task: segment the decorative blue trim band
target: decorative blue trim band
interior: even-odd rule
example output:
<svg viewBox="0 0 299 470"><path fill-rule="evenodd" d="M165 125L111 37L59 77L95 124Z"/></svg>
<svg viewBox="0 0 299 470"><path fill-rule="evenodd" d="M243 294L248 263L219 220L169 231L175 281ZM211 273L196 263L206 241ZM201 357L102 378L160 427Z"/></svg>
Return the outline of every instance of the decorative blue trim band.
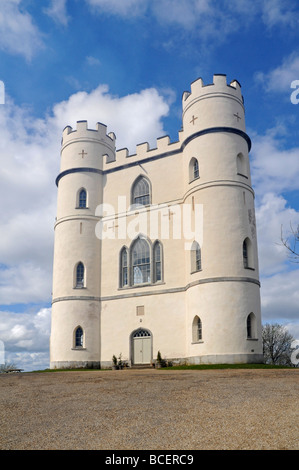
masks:
<svg viewBox="0 0 299 470"><path fill-rule="evenodd" d="M174 150L148 158L142 160L142 163L145 163L177 154L182 152L183 149L194 139L203 135L215 133L230 133L238 135L243 138L244 138L247 143L248 147L248 153L251 149L251 140L247 134L241 130L235 128L227 127L214 127L212 128L208 128L197 132L186 138L179 149ZM105 171L93 168L85 167L80 167L67 170L64 171L59 174L56 179L56 185L58 186L60 179L66 175L79 172L90 172L97 173L103 175L118 171L134 166L139 165L140 161L138 160L118 167L105 170Z"/></svg>
<svg viewBox="0 0 299 470"><path fill-rule="evenodd" d="M200 137L200 136L212 133L230 133L238 135L245 139L247 143L248 147L248 152L250 152L251 148L251 140L247 134L243 131L239 129L228 127L215 127L211 128L208 128L197 132L188 137L182 144L182 149L191 141L195 138Z"/></svg>
<svg viewBox="0 0 299 470"><path fill-rule="evenodd" d="M61 178L68 174L74 173L85 172L90 172L94 173L103 174L103 171L98 169L86 167L79 167L77 168L70 169L62 172L58 175L55 182L56 182L56 186L58 186L58 184Z"/></svg>

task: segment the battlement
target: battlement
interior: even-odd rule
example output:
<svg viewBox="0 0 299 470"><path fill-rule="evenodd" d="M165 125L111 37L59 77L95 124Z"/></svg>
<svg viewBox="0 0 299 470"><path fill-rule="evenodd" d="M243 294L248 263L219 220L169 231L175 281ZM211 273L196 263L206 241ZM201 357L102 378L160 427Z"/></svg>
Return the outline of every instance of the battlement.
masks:
<svg viewBox="0 0 299 470"><path fill-rule="evenodd" d="M241 91L241 87L240 83L236 80L231 81L229 85L225 74L215 74L213 77L213 83L211 84L204 85L202 78L198 78L198 79L191 83L191 92L186 91L183 93L182 100L183 109L190 105L191 102L200 98L215 95L231 95L238 100L243 104L243 97Z"/></svg>
<svg viewBox="0 0 299 470"><path fill-rule="evenodd" d="M96 125L96 129L89 129L87 121L77 121L76 125L76 129L74 129L70 126L66 126L63 131L62 136L62 146L72 141L78 141L83 139L101 141L101 142L106 141L111 146L115 147L116 136L113 132L107 133L107 126L99 122Z"/></svg>
<svg viewBox="0 0 299 470"><path fill-rule="evenodd" d="M152 149L147 141L136 145L136 153L131 154L127 148L118 149L115 153L115 159L113 160L109 159L106 155L106 160L104 164L104 169L110 169L121 166L126 166L131 164L135 162L141 162L148 159L154 159L161 155L180 151L181 147L181 141L171 142L169 137L170 136L166 135L156 139L157 146Z"/></svg>

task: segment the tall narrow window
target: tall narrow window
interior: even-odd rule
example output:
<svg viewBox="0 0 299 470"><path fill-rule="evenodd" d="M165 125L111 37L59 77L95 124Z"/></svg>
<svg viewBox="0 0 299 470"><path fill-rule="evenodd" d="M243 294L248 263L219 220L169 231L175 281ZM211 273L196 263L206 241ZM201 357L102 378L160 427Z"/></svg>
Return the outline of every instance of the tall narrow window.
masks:
<svg viewBox="0 0 299 470"><path fill-rule="evenodd" d="M247 178L246 161L244 155L241 153L240 152L237 156L237 174L243 176Z"/></svg>
<svg viewBox="0 0 299 470"><path fill-rule="evenodd" d="M192 340L193 342L197 342L202 340L202 324L201 319L197 316L195 316L192 326Z"/></svg>
<svg viewBox="0 0 299 470"><path fill-rule="evenodd" d="M162 280L162 248L160 242L156 242L154 246L153 256L154 262L154 282L157 282Z"/></svg>
<svg viewBox="0 0 299 470"><path fill-rule="evenodd" d="M243 260L244 268L248 268L248 248L247 239L245 239L243 243Z"/></svg>
<svg viewBox="0 0 299 470"><path fill-rule="evenodd" d="M150 255L150 251L148 242L142 238L138 238L135 242L133 246L131 258L132 260L132 278L133 285L151 282Z"/></svg>
<svg viewBox="0 0 299 470"><path fill-rule="evenodd" d="M83 331L81 327L80 326L76 328L75 335L75 347L82 347L83 345Z"/></svg>
<svg viewBox="0 0 299 470"><path fill-rule="evenodd" d="M193 178L195 179L199 177L199 169L198 160L196 159L194 159L193 168Z"/></svg>
<svg viewBox="0 0 299 470"><path fill-rule="evenodd" d="M120 260L121 264L120 273L120 286L123 287L127 286L128 284L128 255L127 248L124 247L121 252Z"/></svg>
<svg viewBox="0 0 299 470"><path fill-rule="evenodd" d="M151 203L150 189L150 185L148 181L145 177L139 177L135 182L132 189L132 204L147 205Z"/></svg>
<svg viewBox="0 0 299 470"><path fill-rule="evenodd" d="M247 317L247 322L246 326L247 328L247 339L254 339L257 337L256 326L256 318L254 314L254 313L251 312Z"/></svg>
<svg viewBox="0 0 299 470"><path fill-rule="evenodd" d="M191 182L196 179L199 178L199 164L198 160L194 157L190 160L189 165L189 182Z"/></svg>
<svg viewBox="0 0 299 470"><path fill-rule="evenodd" d="M191 248L191 272L196 272L201 270L202 268L201 253L201 249L198 243L194 241Z"/></svg>
<svg viewBox="0 0 299 470"><path fill-rule="evenodd" d="M251 240L247 237L243 242L243 262L244 268L250 269L254 269L254 265L253 246Z"/></svg>
<svg viewBox="0 0 299 470"><path fill-rule="evenodd" d="M252 316L248 315L247 320L247 338L252 338L252 332L251 317Z"/></svg>
<svg viewBox="0 0 299 470"><path fill-rule="evenodd" d="M85 189L81 189L79 193L79 205L78 203L79 208L86 208L87 206L87 194Z"/></svg>
<svg viewBox="0 0 299 470"><path fill-rule="evenodd" d="M84 266L82 262L79 262L76 269L76 287L79 288L83 288L84 286Z"/></svg>

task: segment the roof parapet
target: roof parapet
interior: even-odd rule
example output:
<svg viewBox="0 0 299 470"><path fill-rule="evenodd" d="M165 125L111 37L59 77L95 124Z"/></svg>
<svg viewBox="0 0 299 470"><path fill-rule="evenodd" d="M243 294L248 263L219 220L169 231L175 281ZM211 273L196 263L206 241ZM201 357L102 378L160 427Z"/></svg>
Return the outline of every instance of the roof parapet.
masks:
<svg viewBox="0 0 299 470"><path fill-rule="evenodd" d="M62 145L63 145L73 140L87 139L94 140L99 140L101 141L109 139L110 145L116 141L116 137L113 131L107 134L107 126L99 122L96 125L96 129L88 129L88 123L85 119L81 121L77 121L76 125L76 129L74 129L69 125L64 128L62 135Z"/></svg>
<svg viewBox="0 0 299 470"><path fill-rule="evenodd" d="M192 101L196 98L200 97L204 97L205 95L218 94L230 94L241 101L243 104L243 99L241 91L241 86L239 82L235 79L228 84L227 82L227 78L225 74L213 74L213 83L205 85L203 82L202 78L198 78L198 79L191 83L191 92L187 91L184 92L182 98L183 108Z"/></svg>

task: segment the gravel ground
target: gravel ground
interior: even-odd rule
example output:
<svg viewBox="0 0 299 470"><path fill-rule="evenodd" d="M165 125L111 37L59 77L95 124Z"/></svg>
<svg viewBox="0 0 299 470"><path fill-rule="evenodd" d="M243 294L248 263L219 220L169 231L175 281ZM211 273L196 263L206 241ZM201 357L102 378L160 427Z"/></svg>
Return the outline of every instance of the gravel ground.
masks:
<svg viewBox="0 0 299 470"><path fill-rule="evenodd" d="M299 450L298 410L299 369L205 370L144 370L138 370L0 374L0 450L221 450Z"/></svg>

